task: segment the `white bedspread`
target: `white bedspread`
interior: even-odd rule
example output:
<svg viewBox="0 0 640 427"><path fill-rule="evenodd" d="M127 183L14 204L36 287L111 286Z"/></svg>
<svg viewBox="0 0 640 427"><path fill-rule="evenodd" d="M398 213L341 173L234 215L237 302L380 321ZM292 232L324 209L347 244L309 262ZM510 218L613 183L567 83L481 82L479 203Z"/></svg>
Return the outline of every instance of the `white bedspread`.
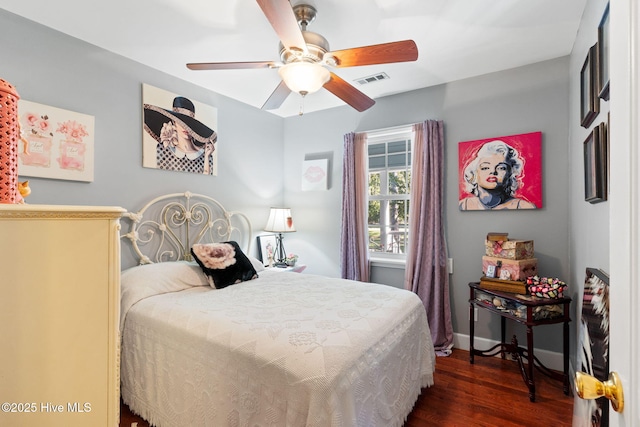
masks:
<svg viewBox="0 0 640 427"><path fill-rule="evenodd" d="M121 375L123 400L135 412L159 427L232 426L345 426L402 426L423 387L432 385L435 355L423 306L416 294L387 286L327 278L305 274L262 271L258 279L217 290L185 283L169 287L160 283L155 296L152 282L138 285L123 282Z"/></svg>

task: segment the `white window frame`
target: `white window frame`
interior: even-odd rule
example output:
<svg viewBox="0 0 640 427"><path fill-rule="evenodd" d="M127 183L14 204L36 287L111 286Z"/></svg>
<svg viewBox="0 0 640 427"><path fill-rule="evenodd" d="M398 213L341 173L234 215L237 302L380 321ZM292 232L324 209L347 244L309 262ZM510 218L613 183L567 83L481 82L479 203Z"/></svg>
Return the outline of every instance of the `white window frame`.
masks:
<svg viewBox="0 0 640 427"><path fill-rule="evenodd" d="M414 134L411 125L377 131L367 132L367 145L397 141L402 140L410 140L411 150L411 159L412 163L415 156L414 149ZM378 264L390 267L395 267L402 268L406 260L406 253L398 254L383 252L377 252L369 250L369 255L370 259L374 264ZM385 168L384 179L381 175L381 187L385 185L388 172L393 170L393 168ZM398 195L385 195L374 200L385 200L398 199ZM368 213L368 206L371 199L367 186L366 209ZM407 235L411 223L407 213ZM369 166L367 162L367 177L369 177L369 173L373 171L369 169ZM404 197L410 204L410 195L408 194ZM381 223L383 223L383 210L381 207ZM407 171L411 172L411 165L408 165ZM368 217L367 220L367 235L369 230L368 223ZM367 152L367 161L369 157Z"/></svg>

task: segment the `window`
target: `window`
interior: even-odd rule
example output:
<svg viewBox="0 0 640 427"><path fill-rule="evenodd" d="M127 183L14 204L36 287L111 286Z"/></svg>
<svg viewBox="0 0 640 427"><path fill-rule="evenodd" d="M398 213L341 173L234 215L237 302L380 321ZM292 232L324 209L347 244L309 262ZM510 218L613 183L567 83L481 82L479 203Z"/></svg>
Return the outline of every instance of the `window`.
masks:
<svg viewBox="0 0 640 427"><path fill-rule="evenodd" d="M368 198L368 218L369 250L371 255L384 257L404 259L408 242L412 142L413 138L411 127L406 127L392 132L367 134L369 191Z"/></svg>

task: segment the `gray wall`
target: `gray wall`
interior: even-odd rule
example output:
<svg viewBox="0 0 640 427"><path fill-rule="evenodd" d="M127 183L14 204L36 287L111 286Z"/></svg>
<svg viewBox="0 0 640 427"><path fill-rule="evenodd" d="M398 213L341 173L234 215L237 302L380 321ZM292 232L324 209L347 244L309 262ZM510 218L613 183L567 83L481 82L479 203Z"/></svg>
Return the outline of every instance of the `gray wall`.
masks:
<svg viewBox="0 0 640 427"><path fill-rule="evenodd" d="M14 15L0 9L0 51L0 77L14 85L23 99L95 116L95 177L92 183L29 178L32 193L26 202L35 204L117 205L130 210L140 209L145 202L161 194L188 191L206 194L217 199L230 210L241 210L249 216L256 231L260 231L266 221L269 206L279 205L282 201L283 133L282 118L275 116L172 77ZM142 83L146 83L216 107L218 116L218 177L142 168ZM134 265L134 259L123 244L123 267Z"/></svg>
<svg viewBox="0 0 640 427"><path fill-rule="evenodd" d="M488 231L505 231L515 238L534 239L541 274L569 278L569 159L567 146L569 139L569 57L376 100L376 106L361 114L346 106L284 119L205 90L0 10L0 39L12 41L0 45L0 77L15 85L23 99L93 115L96 119L96 166L94 183L83 183L30 178L33 191L28 203L117 205L136 210L149 198L169 192L190 190L214 196L230 209L248 212L257 233L264 226L269 206L284 205L292 208L297 230L285 237L287 251L298 253L308 272L336 276L340 275L339 250L343 135L351 131L365 131L434 119L444 120L446 141L445 220L450 255L455 265L451 281L451 300L455 333L468 334L468 282L479 280L484 238ZM509 212L460 212L457 208L457 145L462 141L536 131L543 132L543 208L535 211ZM219 173L217 178L141 168L141 83L147 83L218 107L219 137ZM330 159L330 187L327 191L301 192L302 160L321 157ZM477 335L497 340L499 320L481 312L476 328ZM401 287L404 269L375 269L374 280ZM559 337L541 336L535 344L553 351L561 351ZM132 265L133 259L123 248L123 268Z"/></svg>
<svg viewBox="0 0 640 427"><path fill-rule="evenodd" d="M603 121L606 125L609 108L609 101L600 100L599 113L590 126L586 129L580 126L580 73L590 47L597 42L597 29L608 0L588 0L570 59L570 109L569 126L570 132L569 153L571 169L569 187L570 185L570 218L568 226L570 230L570 258L571 262L570 283L575 284L570 290L575 303L573 303L575 324L579 324L581 314L583 286L587 267L598 268L609 274L609 231L610 203L604 202L593 204L584 201L583 143L591 131ZM578 348L575 344L572 349Z"/></svg>
<svg viewBox="0 0 640 427"><path fill-rule="evenodd" d="M287 250L300 253L302 261L309 264L308 271L335 276L340 274L339 251L343 135L351 131L366 131L432 119L443 120L445 125L446 153L445 199L446 231L450 255L454 260L454 272L451 276L451 297L454 331L461 334L469 334L468 311L468 282L480 280L481 272L481 258L484 252L484 239L488 231L506 231L512 238L533 239L540 274L569 279L568 241L568 173L569 58L565 57L524 67L379 99L374 107L362 114L346 107L285 119L285 203L293 209L298 232L287 236ZM543 135L543 208L535 211L460 212L458 208L457 171L458 142L463 141L523 133L541 131ZM302 192L300 181L302 161L312 153L329 153L334 163L331 171L332 187L327 191ZM499 320L487 312L480 312L475 334L486 338L499 339ZM377 267L372 270L372 280L401 287L404 269L381 269ZM561 327L549 325L558 333L540 335L535 340L540 347L557 352L561 351Z"/></svg>

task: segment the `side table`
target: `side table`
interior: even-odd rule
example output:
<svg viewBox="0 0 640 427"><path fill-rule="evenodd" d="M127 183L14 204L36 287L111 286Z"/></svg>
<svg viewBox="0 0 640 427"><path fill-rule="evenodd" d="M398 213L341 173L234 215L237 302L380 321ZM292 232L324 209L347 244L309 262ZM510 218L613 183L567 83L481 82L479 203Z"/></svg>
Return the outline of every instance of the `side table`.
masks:
<svg viewBox="0 0 640 427"><path fill-rule="evenodd" d="M567 297L555 299L543 299L481 288L478 282L469 282L470 296L469 302L470 318L470 363L474 364L474 356L496 356L499 352L504 360L506 353L510 353L518 362L523 379L529 390L529 398L531 402L535 402L534 366L544 374L552 378L563 382L563 390L565 395L569 395L569 336L570 308L571 298ZM533 332L534 326L563 323L563 373L553 371L544 366L534 355ZM474 307L482 308L501 316L501 342L486 351L474 349ZM505 342L505 324L506 318L526 325L527 343L526 349L519 346L515 334L510 344ZM498 298L499 306L492 304L493 299ZM526 359L526 365L522 359Z"/></svg>
<svg viewBox="0 0 640 427"><path fill-rule="evenodd" d="M305 270L307 266L304 264L296 264L295 266L277 267L266 267L266 270L272 271L285 272L293 272L300 273Z"/></svg>

